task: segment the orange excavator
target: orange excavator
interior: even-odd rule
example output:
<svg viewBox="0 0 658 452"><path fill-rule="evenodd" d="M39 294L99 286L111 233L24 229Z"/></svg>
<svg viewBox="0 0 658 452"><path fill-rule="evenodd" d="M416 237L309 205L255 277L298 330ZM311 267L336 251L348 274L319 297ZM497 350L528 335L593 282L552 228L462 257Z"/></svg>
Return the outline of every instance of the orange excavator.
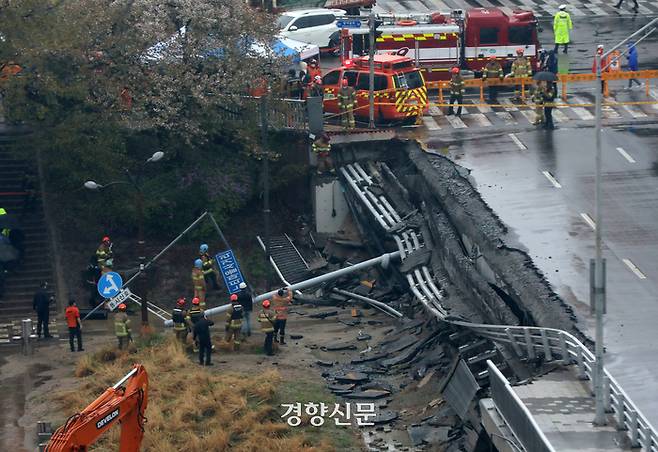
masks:
<svg viewBox="0 0 658 452"><path fill-rule="evenodd" d="M145 368L139 364L135 364L132 370L82 411L70 417L65 424L56 430L45 449L48 452L78 452L87 451L89 446L95 442L100 436L117 422L121 423L120 447L119 452L139 452L143 437L146 420L144 416L148 400L148 377Z"/></svg>

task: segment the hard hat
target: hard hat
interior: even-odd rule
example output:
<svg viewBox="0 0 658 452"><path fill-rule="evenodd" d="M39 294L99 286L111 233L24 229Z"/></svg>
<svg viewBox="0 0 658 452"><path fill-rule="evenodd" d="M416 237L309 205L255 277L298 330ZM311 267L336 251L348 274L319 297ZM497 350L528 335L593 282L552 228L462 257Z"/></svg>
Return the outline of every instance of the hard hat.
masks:
<svg viewBox="0 0 658 452"><path fill-rule="evenodd" d="M312 64L317 64L317 60L315 59L311 59L310 62Z"/></svg>
<svg viewBox="0 0 658 452"><path fill-rule="evenodd" d="M567 6L565 5L567 4L562 4L560 5L559 6L559 10L565 10Z"/></svg>
<svg viewBox="0 0 658 452"><path fill-rule="evenodd" d="M121 311L125 311L126 309L126 305L123 303L122 303L118 305L118 309Z"/></svg>
<svg viewBox="0 0 658 452"><path fill-rule="evenodd" d="M322 77L318 75L317 74L314 78L314 81L317 83L322 83Z"/></svg>
<svg viewBox="0 0 658 452"><path fill-rule="evenodd" d="M177 305L180 306L184 306L186 303L186 299L183 297L182 297L177 300Z"/></svg>
<svg viewBox="0 0 658 452"><path fill-rule="evenodd" d="M460 71L461 70L457 67L453 67L451 70L451 73L456 74L458 74Z"/></svg>
<svg viewBox="0 0 658 452"><path fill-rule="evenodd" d="M110 242L110 238L107 236L106 236L102 238L102 241L103 243Z"/></svg>
<svg viewBox="0 0 658 452"><path fill-rule="evenodd" d="M240 290L241 289L245 289L247 286L245 282L241 282L239 285Z"/></svg>
<svg viewBox="0 0 658 452"><path fill-rule="evenodd" d="M599 45L598 44L597 49L604 49L604 46L603 45Z"/></svg>
<svg viewBox="0 0 658 452"><path fill-rule="evenodd" d="M200 303L200 301L198 297L194 297L192 300L192 304L195 305L199 305Z"/></svg>
<svg viewBox="0 0 658 452"><path fill-rule="evenodd" d="M196 259L194 262L194 266L197 268L202 268L203 264L202 260L200 259Z"/></svg>
<svg viewBox="0 0 658 452"><path fill-rule="evenodd" d="M238 300L238 296L235 294L231 294L230 297L230 301L233 302L237 301Z"/></svg>
<svg viewBox="0 0 658 452"><path fill-rule="evenodd" d="M517 48L516 51L516 53L522 55L524 53L524 49L522 48Z"/></svg>
<svg viewBox="0 0 658 452"><path fill-rule="evenodd" d="M200 252L204 253L208 251L208 245L206 244L201 244L199 250L200 248Z"/></svg>
<svg viewBox="0 0 658 452"><path fill-rule="evenodd" d="M342 81L342 86L348 86L348 82L347 78L343 78Z"/></svg>
<svg viewBox="0 0 658 452"><path fill-rule="evenodd" d="M494 61L492 60L496 60L496 56L494 55L490 55L488 58L488 59Z"/></svg>
<svg viewBox="0 0 658 452"><path fill-rule="evenodd" d="M262 302L262 306L265 308L269 308L270 306L270 301L266 299Z"/></svg>

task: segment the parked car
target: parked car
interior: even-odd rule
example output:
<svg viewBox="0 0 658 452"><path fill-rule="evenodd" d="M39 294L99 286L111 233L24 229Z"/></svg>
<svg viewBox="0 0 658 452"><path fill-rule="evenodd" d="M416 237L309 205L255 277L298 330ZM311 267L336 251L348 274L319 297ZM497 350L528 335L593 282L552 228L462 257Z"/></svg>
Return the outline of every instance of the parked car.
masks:
<svg viewBox="0 0 658 452"><path fill-rule="evenodd" d="M339 9L332 9L319 8L315 9L310 9L290 11L283 13L278 19L279 26L281 27L281 36L316 45L322 48L331 47L335 46L335 43L331 43L331 38L339 30L335 23L338 17L346 15L346 11Z"/></svg>

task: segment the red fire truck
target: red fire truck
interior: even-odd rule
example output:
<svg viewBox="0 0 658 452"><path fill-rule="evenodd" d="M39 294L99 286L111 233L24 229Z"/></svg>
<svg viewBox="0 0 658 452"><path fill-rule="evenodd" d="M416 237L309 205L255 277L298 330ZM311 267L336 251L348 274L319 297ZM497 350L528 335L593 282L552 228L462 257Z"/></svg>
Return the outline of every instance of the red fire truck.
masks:
<svg viewBox="0 0 658 452"><path fill-rule="evenodd" d="M404 56L394 55L374 55L374 108L375 120L380 123L414 122L428 110L427 89L420 70L414 66L413 60ZM339 113L337 94L342 84L343 79L356 90L356 106L354 113L357 118L367 119L369 115L369 57L361 57L350 60L346 60L341 67L329 71L323 77L324 99L323 103L325 112L335 114Z"/></svg>
<svg viewBox="0 0 658 452"><path fill-rule="evenodd" d="M425 79L429 81L450 79L449 70L455 66L473 71L478 77L490 56L495 56L507 72L516 54L516 49L522 48L536 68L539 45L537 33L537 21L532 11L516 10L509 15L497 8L475 8L463 12L458 10L448 14L439 13L392 15L380 14L376 16L378 26L376 32L376 53L395 53L410 57L423 72ZM343 29L341 35L341 58L347 58L367 54L369 41L367 17L358 16L362 27Z"/></svg>

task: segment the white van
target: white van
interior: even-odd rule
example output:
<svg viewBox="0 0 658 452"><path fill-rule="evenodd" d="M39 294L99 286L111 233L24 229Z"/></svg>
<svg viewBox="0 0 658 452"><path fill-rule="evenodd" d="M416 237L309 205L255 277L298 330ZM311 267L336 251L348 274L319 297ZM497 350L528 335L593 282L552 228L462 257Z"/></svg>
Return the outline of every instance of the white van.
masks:
<svg viewBox="0 0 658 452"><path fill-rule="evenodd" d="M318 8L316 9L310 9L290 11L284 13L278 18L278 22L281 29L280 35L291 39L316 45L320 47L330 47L330 37L339 30L335 23L336 19L347 14L345 11L340 9L330 9Z"/></svg>

